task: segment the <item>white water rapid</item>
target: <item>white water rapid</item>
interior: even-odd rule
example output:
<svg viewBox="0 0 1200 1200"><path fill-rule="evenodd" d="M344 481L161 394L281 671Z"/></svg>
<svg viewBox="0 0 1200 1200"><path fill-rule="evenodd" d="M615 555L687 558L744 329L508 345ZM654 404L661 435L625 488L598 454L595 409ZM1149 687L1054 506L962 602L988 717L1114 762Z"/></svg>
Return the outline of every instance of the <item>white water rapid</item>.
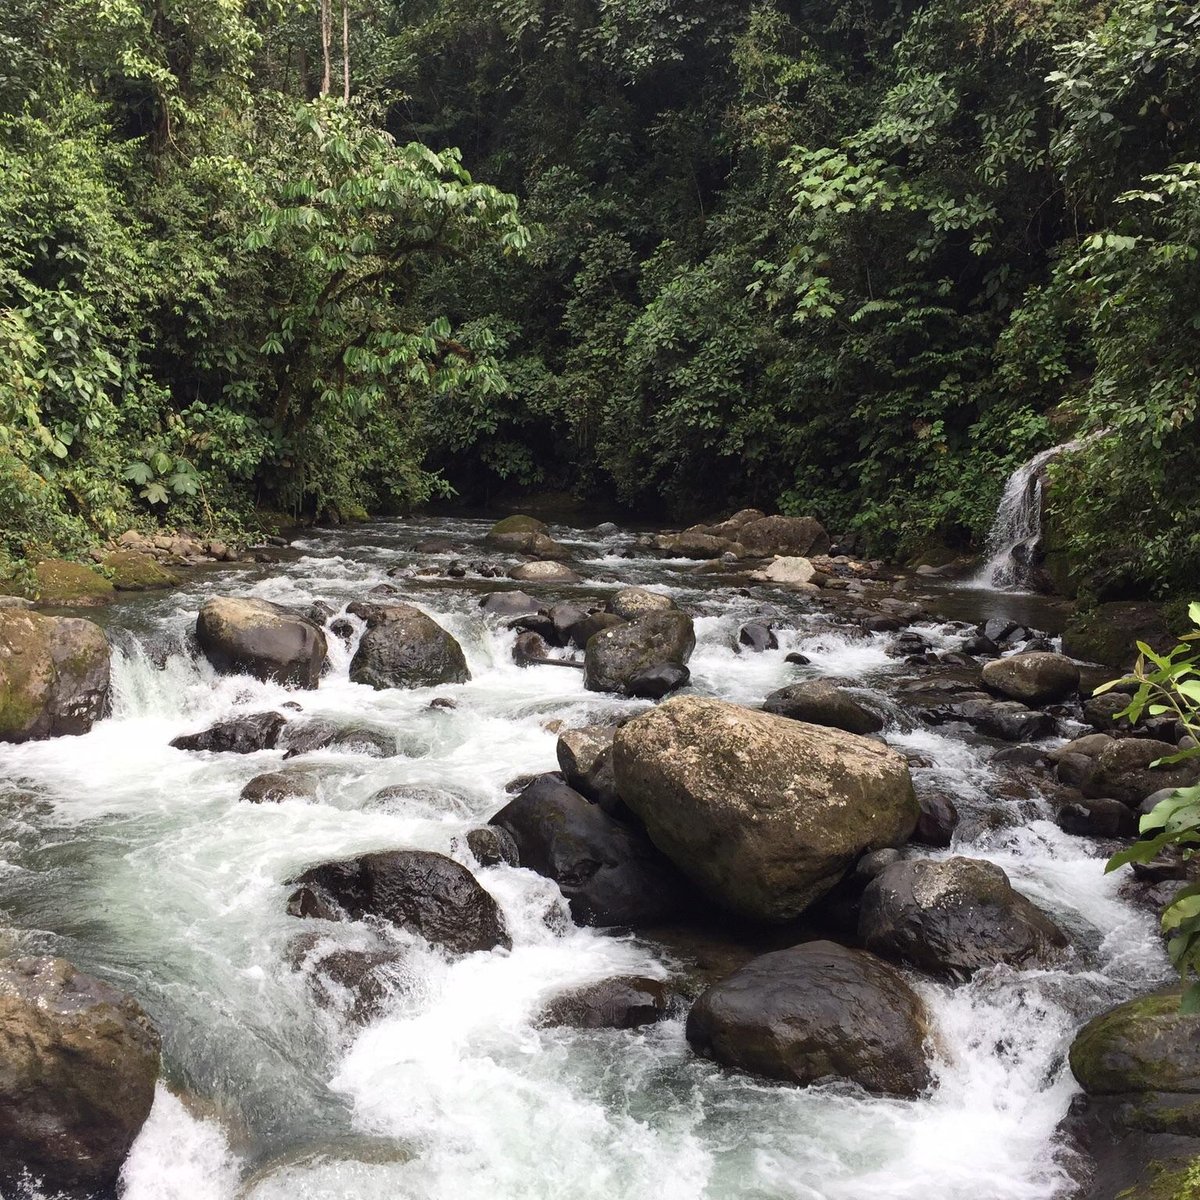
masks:
<svg viewBox="0 0 1200 1200"><path fill-rule="evenodd" d="M153 1111L123 1170L123 1200L1049 1200L1064 1193L1072 1166L1054 1135L1074 1090L1064 1053L1083 1021L1166 975L1152 915L1123 901L1097 844L1061 833L1043 805L1002 799L994 746L954 726L914 727L890 698L910 667L888 653L893 634L859 635L804 600L763 587L752 595L686 572L690 564L619 556L632 540L566 532L586 582L546 593L595 597L634 581L669 592L698 619L693 688L752 705L783 684L820 673L869 691L896 718L887 739L927 762L914 775L955 795L964 819L953 851L992 859L1072 933L1072 957L1057 970L990 969L958 988L913 976L933 1013L934 1086L915 1102L876 1098L839 1083L799 1089L725 1071L689 1053L681 1017L635 1032L537 1028L533 1017L556 990L617 974L669 975L679 967L678 942L573 927L554 883L506 865L476 871L502 908L515 946L450 961L414 941L383 1015L363 1028L316 1004L291 946L304 924L286 915L287 879L314 863L383 848L433 848L474 867L464 835L506 803L504 784L517 775L556 768L552 719L574 724L641 710L645 703L585 692L578 671L512 665L513 633L479 614L478 594L505 585L412 576L394 581L461 640L474 678L463 686L380 692L348 682L349 648L332 635L333 669L315 692L293 693L245 677L220 678L187 651L186 634L205 595L248 594L295 605L321 598L340 608L386 578L388 568L431 561L407 549L424 536L481 541L485 523L429 519L308 534L295 562L214 570L179 591L123 602L102 616L116 645L114 714L82 737L0 747L0 923L14 926L22 953L57 953L137 995L164 1035L164 1073ZM238 802L244 783L280 762L281 750L243 756L177 752L168 741L218 719L298 700L306 715L356 721L395 733L402 753L388 760L326 750L303 759L319 783L316 800L257 805ZM736 627L767 602L795 623L772 652L736 654ZM935 625L922 629L941 648L956 648L963 631ZM401 798L370 799L389 785L407 785ZM455 710L430 709L433 696L455 699ZM806 668L784 662L793 650L812 660Z"/></svg>

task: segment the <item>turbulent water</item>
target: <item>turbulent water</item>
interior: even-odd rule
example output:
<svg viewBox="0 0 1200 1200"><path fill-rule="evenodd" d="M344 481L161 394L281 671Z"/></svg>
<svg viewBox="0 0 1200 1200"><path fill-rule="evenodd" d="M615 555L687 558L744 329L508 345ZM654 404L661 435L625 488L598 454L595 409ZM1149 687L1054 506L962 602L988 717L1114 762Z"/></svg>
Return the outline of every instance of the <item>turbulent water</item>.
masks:
<svg viewBox="0 0 1200 1200"><path fill-rule="evenodd" d="M515 947L450 962L415 942L383 1016L362 1028L317 1005L291 945L301 924L286 915L287 880L312 863L384 848L432 848L473 866L464 834L498 810L513 776L556 767L551 719L577 724L639 710L643 703L584 692L580 672L512 665L513 634L478 613L479 588L412 576L405 591L461 640L474 678L463 686L381 693L347 681L351 648L331 636L332 669L317 691L296 694L246 678L220 678L187 651L186 633L204 596L225 591L294 604L322 598L339 608L414 559L406 549L423 535L481 539L482 522L392 522L309 536L291 563L214 571L185 589L121 605L105 616L116 645L114 714L86 736L0 748L0 919L16 927L23 952L60 954L138 995L164 1035L164 1082L123 1173L124 1200L646 1200L866 1200L1042 1200L1063 1194L1073 1167L1053 1135L1074 1091L1064 1053L1083 1020L1160 978L1165 966L1151 917L1123 902L1095 844L1062 834L1040 809L1002 798L987 744L952 730L915 728L888 698L907 669L887 653L891 635L853 636L782 592L751 595L687 574L688 564L619 557L624 540L568 533L586 583L547 594L596 596L633 581L667 591L697 617L694 690L756 705L773 688L818 673L870 690L895 718L888 740L934 764L915 773L951 789L964 816L954 851L991 859L1072 932L1076 950L1061 970L987 970L962 987L915 979L934 1015L935 1085L917 1102L873 1098L845 1084L796 1089L726 1072L690 1054L679 1018L635 1032L537 1028L535 1015L556 990L618 974L669 975L677 952L658 942L571 926L555 885L527 871L499 866L477 872L503 909ZM386 761L326 751L302 759L320 781L317 801L254 806L237 800L244 782L278 764L282 751L220 756L171 750L172 737L295 698L309 715L365 723L396 734L402 754ZM738 624L767 601L795 618L776 652L736 654L731 647ZM953 629L930 625L923 632L944 649L958 644ZM408 784L406 798L371 803L380 788ZM429 709L434 695L457 700L456 710ZM794 649L812 659L808 668L784 663Z"/></svg>

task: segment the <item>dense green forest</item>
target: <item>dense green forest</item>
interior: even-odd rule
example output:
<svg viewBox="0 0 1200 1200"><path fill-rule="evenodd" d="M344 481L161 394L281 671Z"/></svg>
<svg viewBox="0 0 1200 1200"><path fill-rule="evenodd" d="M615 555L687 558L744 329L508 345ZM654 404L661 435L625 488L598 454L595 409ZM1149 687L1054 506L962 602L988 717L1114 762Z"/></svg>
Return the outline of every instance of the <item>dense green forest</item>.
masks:
<svg viewBox="0 0 1200 1200"><path fill-rule="evenodd" d="M1200 473L1194 469L1200 346L1200 9L1169 0L762 0L12 0L0 13L0 539L9 558L78 551L139 521L234 529L258 509L347 518L456 493L470 501L524 489L565 490L648 514L700 516L744 501L814 515L888 553L979 543L1007 472L1034 452L1080 433L1102 431L1060 464L1053 508L1077 561L1104 564L1103 589L1179 591L1200 575Z"/></svg>

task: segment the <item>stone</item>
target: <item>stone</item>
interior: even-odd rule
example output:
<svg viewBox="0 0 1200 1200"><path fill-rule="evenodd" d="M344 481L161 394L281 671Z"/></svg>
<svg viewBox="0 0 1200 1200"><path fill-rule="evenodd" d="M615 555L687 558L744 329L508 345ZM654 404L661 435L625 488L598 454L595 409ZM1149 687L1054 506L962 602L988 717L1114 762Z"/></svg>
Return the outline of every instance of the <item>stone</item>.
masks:
<svg viewBox="0 0 1200 1200"><path fill-rule="evenodd" d="M15 608L4 608L0 610L0 742L20 742L58 736L84 734L107 712L110 694L110 648L101 628L86 619L50 616Z"/></svg>
<svg viewBox="0 0 1200 1200"><path fill-rule="evenodd" d="M656 549L667 557L703 560L719 559L727 553L739 553L741 546L727 538L718 537L695 528L680 533L661 535L656 539Z"/></svg>
<svg viewBox="0 0 1200 1200"><path fill-rule="evenodd" d="M102 606L112 602L115 597L115 591L112 583L93 569L82 564L59 559L49 559L37 563L34 568L36 599L40 606L63 608L85 608Z"/></svg>
<svg viewBox="0 0 1200 1200"><path fill-rule="evenodd" d="M179 576L165 568L149 555L132 549L109 552L102 560L102 566L109 572L114 588L120 591L140 591L167 588L177 585L180 581Z"/></svg>
<svg viewBox="0 0 1200 1200"><path fill-rule="evenodd" d="M1178 751L1175 744L1148 738L1124 738L1112 741L1093 761L1094 767L1080 785L1085 796L1093 798L1114 798L1135 807L1146 797L1159 790L1187 787L1200 781L1200 761L1188 760L1174 765L1152 766L1157 760L1175 755Z"/></svg>
<svg viewBox="0 0 1200 1200"><path fill-rule="evenodd" d="M630 678L643 669L670 664L681 666L686 664L695 647L694 628L690 617L678 610L648 614L630 622L599 631L587 643L585 651L585 687L592 691L627 693Z"/></svg>
<svg viewBox="0 0 1200 1200"><path fill-rule="evenodd" d="M822 525L812 517L771 516L748 522L740 528L738 538L748 552L761 556L802 557L825 553L830 547L830 539Z"/></svg>
<svg viewBox="0 0 1200 1200"><path fill-rule="evenodd" d="M314 800L317 795L316 781L303 774L284 772L268 772L253 777L243 788L239 796L240 800L255 804L270 803L280 803L291 799Z"/></svg>
<svg viewBox="0 0 1200 1200"><path fill-rule="evenodd" d="M757 957L702 994L687 1017L686 1037L696 1052L725 1066L801 1085L843 1078L877 1094L910 1097L920 1094L931 1082L924 1049L929 1022L923 1003L897 970L864 952L818 940Z"/></svg>
<svg viewBox="0 0 1200 1200"><path fill-rule="evenodd" d="M817 576L816 568L808 558L797 556L777 557L770 563L758 571L754 572L752 577L761 581L789 587L802 588L816 587L815 580Z"/></svg>
<svg viewBox="0 0 1200 1200"><path fill-rule="evenodd" d="M669 596L640 587L629 587L618 590L609 600L607 606L610 612L625 621L631 621L655 613L670 611L678 611L674 600Z"/></svg>
<svg viewBox="0 0 1200 1200"><path fill-rule="evenodd" d="M587 644L594 635L604 630L625 625L626 623L623 619L609 612L599 611L590 614L571 628L569 637L571 644L581 649L586 649Z"/></svg>
<svg viewBox="0 0 1200 1200"><path fill-rule="evenodd" d="M183 751L246 754L275 748L287 721L281 713L268 711L228 719L217 723L196 734L178 736L169 743L172 747Z"/></svg>
<svg viewBox="0 0 1200 1200"><path fill-rule="evenodd" d="M655 1023L667 1013L669 993L664 981L649 978L626 976L613 978L565 991L554 997L543 1009L537 1023L546 1027L565 1026L587 1029L632 1029Z"/></svg>
<svg viewBox="0 0 1200 1200"><path fill-rule="evenodd" d="M370 916L389 921L424 938L428 942L458 955L512 946L499 905L466 868L443 855L427 851L405 850L375 853L311 868L291 882L299 886L289 902L289 913L300 916L322 916L340 912L353 921Z"/></svg>
<svg viewBox="0 0 1200 1200"><path fill-rule="evenodd" d="M549 633L555 645L561 647L576 644L576 632L581 624L589 619L590 611L580 605L565 602L551 606L547 613L549 624Z"/></svg>
<svg viewBox="0 0 1200 1200"><path fill-rule="evenodd" d="M22 1168L41 1181L46 1192L110 1192L116 1186L120 1168L151 1109L160 1063L160 1040L147 1015L132 997L79 971L62 958L19 958L0 961L0 1184L17 1186Z"/></svg>
<svg viewBox="0 0 1200 1200"><path fill-rule="evenodd" d="M510 533L488 535L488 543L497 549L538 559L565 561L571 557L570 550L544 533L536 532L514 532Z"/></svg>
<svg viewBox="0 0 1200 1200"><path fill-rule="evenodd" d="M952 706L952 714L970 724L980 732L1000 740L1015 742L1029 742L1053 736L1058 726L1050 714L1031 709L1017 701L997 701L982 697L977 699L963 699Z"/></svg>
<svg viewBox="0 0 1200 1200"><path fill-rule="evenodd" d="M787 686L768 695L763 705L764 711L793 720L835 728L861 735L875 733L883 729L885 723L877 714L866 708L844 691L826 680L810 680Z"/></svg>
<svg viewBox="0 0 1200 1200"><path fill-rule="evenodd" d="M581 577L572 569L561 562L549 561L535 561L518 565L508 572L509 577L517 581L547 583L579 583Z"/></svg>
<svg viewBox="0 0 1200 1200"><path fill-rule="evenodd" d="M518 666L525 667L544 662L549 658L550 648L544 638L538 633L529 631L519 633L514 643L512 654L513 660Z"/></svg>
<svg viewBox="0 0 1200 1200"><path fill-rule="evenodd" d="M385 947L367 949L331 946L319 939L306 939L298 949L303 951L301 966L306 970L313 995L319 1005L339 1011L356 1024L364 1025L383 1014L389 1001L404 979L405 955L397 949Z"/></svg>
<svg viewBox="0 0 1200 1200"><path fill-rule="evenodd" d="M858 933L864 947L872 952L945 977L964 978L981 969L1001 962L1019 968L1048 965L1059 960L1068 938L1044 912L1013 888L1004 870L984 860L956 857L945 860L911 859L892 864L868 884L861 901Z"/></svg>
<svg viewBox="0 0 1200 1200"><path fill-rule="evenodd" d="M492 819L491 823L509 832L517 843L520 865L557 882L577 923L599 926L646 926L674 919L695 906L678 874L640 832L612 818L553 775L540 775Z"/></svg>
<svg viewBox="0 0 1200 1200"><path fill-rule="evenodd" d="M863 852L905 843L916 826L919 810L905 759L879 742L710 699L692 696L671 699L626 723L615 735L613 760L617 789L622 799L644 823L651 839L710 899L735 912L761 921L790 921L835 885Z"/></svg>
<svg viewBox="0 0 1200 1200"><path fill-rule="evenodd" d="M1056 815L1056 822L1061 829L1072 835L1100 838L1131 838L1136 836L1138 823L1137 814L1121 801L1108 798L1081 798L1061 806Z"/></svg>
<svg viewBox="0 0 1200 1200"><path fill-rule="evenodd" d="M658 700L687 686L691 678L689 668L675 663L664 663L642 668L629 675L624 689L629 696L643 699Z"/></svg>
<svg viewBox="0 0 1200 1200"><path fill-rule="evenodd" d="M618 796L612 764L612 748L617 725L591 725L580 728L564 730L559 736L556 748L557 760L567 785L612 815L625 811Z"/></svg>
<svg viewBox="0 0 1200 1200"><path fill-rule="evenodd" d="M316 687L326 661L327 645L324 632L312 622L278 605L262 600L225 597L215 597L203 603L197 620L196 635L201 651L218 672L227 674L246 673L265 681L308 688Z"/></svg>
<svg viewBox="0 0 1200 1200"><path fill-rule="evenodd" d="M485 614L500 617L512 617L539 612L541 607L538 601L524 591L518 590L490 592L480 600L479 605Z"/></svg>
<svg viewBox="0 0 1200 1200"><path fill-rule="evenodd" d="M917 795L920 811L916 828L912 836L912 841L919 844L941 848L950 847L960 816L951 797L922 790Z"/></svg>
<svg viewBox="0 0 1200 1200"><path fill-rule="evenodd" d="M778 649L778 640L774 631L769 624L752 620L742 625L738 632L734 648L739 652L744 648L760 653L765 651Z"/></svg>
<svg viewBox="0 0 1200 1200"><path fill-rule="evenodd" d="M422 611L409 604L356 604L350 606L349 611L365 620L367 626L350 666L350 680L376 689L429 687L464 683L471 678L461 646L453 636Z"/></svg>
<svg viewBox="0 0 1200 1200"><path fill-rule="evenodd" d="M531 516L523 514L515 514L498 521L492 526L487 536L490 539L498 535L504 535L516 533L548 533L548 526L540 520Z"/></svg>
<svg viewBox="0 0 1200 1200"><path fill-rule="evenodd" d="M515 840L507 831L497 826L485 826L470 830L466 837L468 848L481 867L488 867L500 865L519 866L519 853Z"/></svg>
<svg viewBox="0 0 1200 1200"><path fill-rule="evenodd" d="M373 758L390 758L399 753L395 735L383 731L359 726L342 726L326 719L315 719L287 727L283 740L286 749L284 760L323 750L331 750L360 754Z"/></svg>
<svg viewBox="0 0 1200 1200"><path fill-rule="evenodd" d="M1023 652L986 662L980 674L985 687L1001 695L1034 707L1064 700L1078 693L1080 678L1079 668L1071 659L1061 654L1041 652Z"/></svg>

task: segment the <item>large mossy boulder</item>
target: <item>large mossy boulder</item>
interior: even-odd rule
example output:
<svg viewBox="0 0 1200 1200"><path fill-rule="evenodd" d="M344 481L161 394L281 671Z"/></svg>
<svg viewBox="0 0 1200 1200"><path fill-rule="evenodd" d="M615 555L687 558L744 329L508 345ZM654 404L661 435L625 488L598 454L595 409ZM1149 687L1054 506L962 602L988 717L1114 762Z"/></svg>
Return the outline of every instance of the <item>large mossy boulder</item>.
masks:
<svg viewBox="0 0 1200 1200"><path fill-rule="evenodd" d="M131 549L118 549L104 556L102 564L109 573L114 587L119 591L141 591L168 588L180 583L180 577L166 568L147 553Z"/></svg>
<svg viewBox="0 0 1200 1200"><path fill-rule="evenodd" d="M738 533L738 538L748 551L761 557L808 557L826 552L830 546L830 538L821 523L812 517L790 517L777 515L754 520L742 525Z"/></svg>
<svg viewBox="0 0 1200 1200"><path fill-rule="evenodd" d="M19 609L0 609L0 741L20 742L48 737L85 734L107 709L110 689L110 648L101 629L89 620L49 616Z"/></svg>
<svg viewBox="0 0 1200 1200"><path fill-rule="evenodd" d="M467 868L443 855L426 851L407 850L375 853L313 867L292 881L298 886L289 901L289 912L300 917L361 920L368 917L389 921L424 938L427 942L458 954L512 947L500 907Z"/></svg>
<svg viewBox="0 0 1200 1200"><path fill-rule="evenodd" d="M643 671L667 665L679 667L686 665L695 647L694 625L688 614L675 610L648 613L632 621L600 630L588 640L585 651L585 686L589 691L629 694L631 681Z"/></svg>
<svg viewBox="0 0 1200 1200"><path fill-rule="evenodd" d="M577 923L600 926L645 926L675 919L694 907L694 897L680 876L639 830L613 818L552 775L539 776L490 821L509 833L516 843L520 865L557 882Z"/></svg>
<svg viewBox="0 0 1200 1200"><path fill-rule="evenodd" d="M431 618L410 604L354 604L349 610L363 618L367 626L350 666L350 680L378 689L426 687L463 683L471 679L465 657L459 642Z"/></svg>
<svg viewBox="0 0 1200 1200"><path fill-rule="evenodd" d="M103 606L116 599L113 583L93 569L82 564L58 559L51 559L37 563L34 570L37 603L42 606L58 608L86 608Z"/></svg>
<svg viewBox="0 0 1200 1200"><path fill-rule="evenodd" d="M1161 607L1151 602L1139 601L1113 601L1076 614L1069 620L1063 635L1063 652L1081 661L1098 663L1119 670L1129 669L1137 656L1136 642L1143 641L1159 652L1169 651L1176 643L1164 620Z"/></svg>
<svg viewBox="0 0 1200 1200"><path fill-rule="evenodd" d="M111 1194L126 1155L151 1109L160 1063L160 1039L146 1014L131 997L79 971L61 958L20 958L0 961L0 1185L17 1187L23 1170L42 1183L45 1193Z"/></svg>
<svg viewBox="0 0 1200 1200"><path fill-rule="evenodd" d="M826 680L810 680L787 686L768 695L763 706L764 711L794 720L835 728L859 735L867 735L881 731L884 723L880 716L865 707L844 690Z"/></svg>
<svg viewBox="0 0 1200 1200"><path fill-rule="evenodd" d="M1079 667L1067 656L1055 653L1034 651L1016 654L986 662L982 669L982 680L986 688L1007 698L1027 705L1038 706L1064 700L1078 693L1080 681Z"/></svg>
<svg viewBox="0 0 1200 1200"><path fill-rule="evenodd" d="M1200 760L1188 760L1175 764L1152 765L1160 760L1175 755L1179 749L1172 743L1146 738L1124 738L1111 740L1089 764L1082 764L1083 776L1079 784L1086 797L1116 799L1135 807L1143 800L1157 791L1191 786L1200 780Z"/></svg>
<svg viewBox="0 0 1200 1200"><path fill-rule="evenodd" d="M245 673L265 681L308 688L316 688L326 660L327 646L324 632L313 622L281 606L259 599L214 597L201 606L196 625L197 641L204 655L217 671L224 673Z"/></svg>
<svg viewBox="0 0 1200 1200"><path fill-rule="evenodd" d="M833 1079L849 1080L874 1093L908 1097L918 1095L930 1082L924 1047L929 1022L923 1003L897 970L866 953L827 942L813 942L757 957L702 994L688 1016L685 1036L699 1054L733 1068L802 1085Z"/></svg>
<svg viewBox="0 0 1200 1200"><path fill-rule="evenodd" d="M499 536L514 534L523 534L548 533L548 526L537 518L523 514L515 514L497 521L493 524L487 535L489 539Z"/></svg>
<svg viewBox="0 0 1200 1200"><path fill-rule="evenodd" d="M701 697L680 697L629 721L615 735L613 761L618 793L643 822L652 841L715 902L745 916L772 922L791 921L835 885L863 852L906 843L915 828L920 812L906 760L881 742Z"/></svg>
<svg viewBox="0 0 1200 1200"><path fill-rule="evenodd" d="M977 970L1003 962L1019 969L1046 965L1059 959L1068 939L1050 917L1013 888L1004 870L985 861L956 857L945 860L918 859L896 862L887 867L867 885L861 901L858 931L863 945L872 952L936 974L962 979Z"/></svg>

